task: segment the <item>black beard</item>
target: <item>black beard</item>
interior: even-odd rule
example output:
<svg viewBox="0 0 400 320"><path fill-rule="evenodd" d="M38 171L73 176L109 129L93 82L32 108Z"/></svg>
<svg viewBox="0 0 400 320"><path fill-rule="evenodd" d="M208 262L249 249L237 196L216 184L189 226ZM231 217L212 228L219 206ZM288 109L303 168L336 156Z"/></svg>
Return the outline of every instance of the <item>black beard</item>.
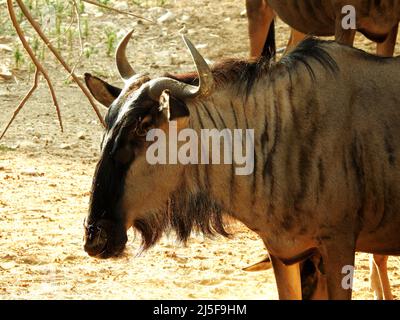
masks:
<svg viewBox="0 0 400 320"><path fill-rule="evenodd" d="M162 235L171 231L175 232L178 240L185 244L193 231L208 236L212 236L219 234L227 237L229 235L224 226L222 209L215 201L211 199L208 193L200 192L193 194L180 191L171 196L165 208L147 215L146 218L135 220L134 227L138 230L142 237L142 249L146 250L158 242Z"/></svg>

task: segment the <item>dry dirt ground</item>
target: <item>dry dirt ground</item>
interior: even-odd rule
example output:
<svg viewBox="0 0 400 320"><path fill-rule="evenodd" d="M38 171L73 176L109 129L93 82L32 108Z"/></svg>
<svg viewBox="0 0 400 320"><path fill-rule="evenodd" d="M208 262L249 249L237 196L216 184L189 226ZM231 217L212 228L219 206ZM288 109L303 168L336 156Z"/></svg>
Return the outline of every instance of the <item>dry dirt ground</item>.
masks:
<svg viewBox="0 0 400 320"><path fill-rule="evenodd" d="M232 239L219 238L209 239L194 235L186 248L175 242L173 238L164 238L157 246L138 256L139 242L131 232L126 254L119 260L96 260L88 257L82 249L83 219L87 211L90 186L95 164L99 154L99 145L102 129L88 102L77 87L64 81L66 77L51 59L46 59L46 64L55 83L62 110L65 132L60 133L47 88L42 84L18 117L4 139L0 143L0 299L7 299L184 299L189 298L242 299L277 299L277 294L272 271L246 273L240 269L258 260L266 252L257 236L240 225L233 225L234 235ZM121 82L116 75L113 59L105 54L105 27L115 28L118 38L133 26L136 31L129 48L129 58L139 71L147 71L154 75L169 71L191 70L190 58L176 33L185 25L190 38L211 62L227 56L246 57L248 52L247 23L245 16L240 14L244 9L244 1L200 1L179 0L169 1L161 8L154 8L150 0L143 8L129 3L134 12L153 19L162 16L168 8L175 17L162 24L138 23L135 19L89 8L90 34L84 41L95 48L96 54L82 60L76 73L93 72L117 84ZM23 68L15 71L18 81L0 82L0 129L4 128L15 107L29 87L33 75ZM358 299L373 299L368 287L368 255L358 253L354 297ZM400 258L390 257L389 272L395 297L400 299ZM277 29L278 47L282 47L288 37L288 28L280 22ZM12 52L0 51L0 62L11 67L14 65ZM370 52L375 47L359 36L356 45ZM16 39L1 35L11 48L17 45ZM3 22L5 20L5 3L0 1Z"/></svg>

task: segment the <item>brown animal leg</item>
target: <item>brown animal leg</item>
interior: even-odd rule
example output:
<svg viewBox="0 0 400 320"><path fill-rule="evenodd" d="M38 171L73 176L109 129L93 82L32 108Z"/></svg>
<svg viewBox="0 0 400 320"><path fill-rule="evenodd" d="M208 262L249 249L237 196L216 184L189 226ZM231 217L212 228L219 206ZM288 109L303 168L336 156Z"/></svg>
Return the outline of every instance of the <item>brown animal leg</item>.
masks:
<svg viewBox="0 0 400 320"><path fill-rule="evenodd" d="M375 299L380 300L384 299L387 300L393 300L393 296L391 291L389 279L387 271L387 264L388 256L378 255L373 255L373 260L371 256L370 262L371 274L370 280L370 284L371 288L374 292Z"/></svg>
<svg viewBox="0 0 400 320"><path fill-rule="evenodd" d="M300 264L301 274L302 294L303 300L327 300L328 298L327 286L324 266L323 263L322 258L319 252L315 252L312 257L308 258Z"/></svg>
<svg viewBox="0 0 400 320"><path fill-rule="evenodd" d="M284 264L277 258L271 255L270 256L276 280L279 297L280 300L302 300L301 288L300 275L300 271L299 264L297 263L289 266Z"/></svg>
<svg viewBox="0 0 400 320"><path fill-rule="evenodd" d="M339 19L336 21L335 30L335 40L339 43L352 46L353 44L356 32L356 30L351 29L347 30L343 29L341 23L342 23L341 19Z"/></svg>
<svg viewBox="0 0 400 320"><path fill-rule="evenodd" d="M378 43L377 46L377 52L376 50L377 55L385 57L392 57L394 53L395 47L398 31L398 25L396 25L391 31L388 36L386 40L382 43Z"/></svg>
<svg viewBox="0 0 400 320"><path fill-rule="evenodd" d="M291 31L290 38L286 48L284 54L286 54L295 48L299 42L301 42L306 36L306 35L292 28Z"/></svg>
<svg viewBox="0 0 400 320"><path fill-rule="evenodd" d="M370 256L370 287L374 292L374 296L376 300L393 300L393 297L390 286L390 283L387 271L387 264L388 256L376 255ZM377 49L376 53L380 56L389 57L393 56L398 32L398 25L396 25L389 34L386 40L382 43L377 43Z"/></svg>
<svg viewBox="0 0 400 320"><path fill-rule="evenodd" d="M374 292L374 296L375 300L383 300L383 292L379 275L378 269L375 263L374 264L374 259L372 255L370 255L370 290Z"/></svg>
<svg viewBox="0 0 400 320"><path fill-rule="evenodd" d="M269 30L271 24L274 18L274 13L272 9L268 5L266 0L246 0L246 7L248 19L249 27L248 26L250 41L250 53L251 57L257 57L261 56L263 49Z"/></svg>
<svg viewBox="0 0 400 320"><path fill-rule="evenodd" d="M337 237L328 239L322 241L320 250L324 264L327 284L328 298L332 300L350 300L352 295L352 289L347 280L353 281L352 275L348 273L348 269L344 269L345 267L354 268L355 252L355 242L347 238L349 237Z"/></svg>

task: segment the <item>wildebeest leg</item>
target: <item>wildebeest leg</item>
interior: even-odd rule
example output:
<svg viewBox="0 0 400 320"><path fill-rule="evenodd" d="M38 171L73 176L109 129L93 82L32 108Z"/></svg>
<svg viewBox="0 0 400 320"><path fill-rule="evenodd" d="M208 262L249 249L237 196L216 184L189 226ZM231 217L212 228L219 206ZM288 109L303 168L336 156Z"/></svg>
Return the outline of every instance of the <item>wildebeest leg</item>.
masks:
<svg viewBox="0 0 400 320"><path fill-rule="evenodd" d="M326 276L324 275L318 274L318 277L317 284L314 291L313 295L310 298L310 300L326 300L329 298L327 288L327 283Z"/></svg>
<svg viewBox="0 0 400 320"><path fill-rule="evenodd" d="M284 54L286 54L296 47L298 43L302 41L306 36L306 35L292 28L291 31L290 38L286 48Z"/></svg>
<svg viewBox="0 0 400 320"><path fill-rule="evenodd" d="M249 26L248 26L250 41L250 53L251 57L257 57L261 56L267 37L269 30L271 24L274 18L274 14L273 10L269 6L266 0L246 0L246 7L248 19Z"/></svg>
<svg viewBox="0 0 400 320"><path fill-rule="evenodd" d="M343 236L344 237L338 237L326 239L323 239L321 244L320 251L324 264L327 284L328 298L332 300L350 300L352 295L352 283L353 279L352 277L354 269L355 251L355 242L347 237Z"/></svg>
<svg viewBox="0 0 400 320"><path fill-rule="evenodd" d="M374 296L375 300L383 300L383 292L380 278L377 266L374 262L374 259L372 255L370 255L370 290L374 291Z"/></svg>
<svg viewBox="0 0 400 320"><path fill-rule="evenodd" d="M301 300L302 298L301 290L300 273L299 263L291 265L286 265L276 257L270 255L271 260L276 280L279 297L280 300Z"/></svg>
<svg viewBox="0 0 400 320"><path fill-rule="evenodd" d="M305 260L300 264L302 293L303 300L327 300L328 298L327 286L325 273L322 258L319 252L315 252L311 257Z"/></svg>
<svg viewBox="0 0 400 320"><path fill-rule="evenodd" d="M376 50L377 55L387 57L392 57L394 53L395 47L398 31L398 25L396 25L391 31L385 41L381 43L377 43L377 52Z"/></svg>
<svg viewBox="0 0 400 320"><path fill-rule="evenodd" d="M341 18L336 21L335 28L335 40L339 43L347 45L353 45L354 40L356 32L356 30L351 29L345 30L344 28L343 30Z"/></svg>
<svg viewBox="0 0 400 320"><path fill-rule="evenodd" d="M370 256L370 287L374 292L374 296L376 300L393 300L393 296L391 291L390 284L387 271L387 264L388 256L376 255ZM377 43L377 55L387 57L393 56L395 48L398 31L398 24L391 31L386 40L382 43Z"/></svg>
<svg viewBox="0 0 400 320"><path fill-rule="evenodd" d="M376 300L383 300L381 299L389 300L393 300L392 292L391 291L390 284L387 271L387 264L388 256L378 255L373 255L373 257L370 257L370 288L374 291L374 295Z"/></svg>

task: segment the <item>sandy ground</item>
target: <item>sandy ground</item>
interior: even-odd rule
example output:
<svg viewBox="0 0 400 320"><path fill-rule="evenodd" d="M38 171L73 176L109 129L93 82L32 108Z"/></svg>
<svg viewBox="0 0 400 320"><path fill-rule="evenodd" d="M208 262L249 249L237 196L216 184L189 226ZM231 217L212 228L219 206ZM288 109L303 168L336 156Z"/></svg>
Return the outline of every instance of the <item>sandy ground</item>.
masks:
<svg viewBox="0 0 400 320"><path fill-rule="evenodd" d="M104 261L89 258L82 249L83 228L82 223L87 210L91 179L98 156L102 129L89 104L76 85L64 82L66 76L49 58L46 64L55 83L62 110L65 132L60 133L47 88L42 84L18 117L4 139L0 143L0 299L180 299L205 298L228 299L277 299L277 294L272 271L246 273L240 269L260 259L265 252L258 237L239 224L233 225L234 235L231 239L220 238L208 239L194 235L186 247L175 242L173 238L164 238L157 246L138 256L139 240L131 232L126 254L121 259ZM82 60L76 73L91 72L102 76L120 85L112 58L105 55L103 27L115 28L119 38L130 28L135 27L135 35L129 50L131 60L138 70L160 75L166 71L182 71L191 69L190 59L176 32L185 25L192 42L201 45L201 52L211 61L224 57L246 57L248 52L247 21L241 13L244 9L244 1L170 1L162 8L130 6L137 13L156 20L169 8L176 18L161 24L140 23L129 17L112 15L93 9L88 10L92 30L86 41L94 46L97 55ZM18 102L29 88L32 74L23 69L16 71L18 82L0 82L0 128L4 128ZM357 263L354 299L372 299L373 295L368 289L368 254L357 254ZM400 257L391 257L389 261L389 273L395 298L400 298ZM277 29L278 47L283 46L288 36L288 28L280 22ZM0 51L0 62L13 66L12 53ZM358 37L357 46L370 51L375 47L364 39ZM15 39L5 36L1 38L11 46L16 46Z"/></svg>

